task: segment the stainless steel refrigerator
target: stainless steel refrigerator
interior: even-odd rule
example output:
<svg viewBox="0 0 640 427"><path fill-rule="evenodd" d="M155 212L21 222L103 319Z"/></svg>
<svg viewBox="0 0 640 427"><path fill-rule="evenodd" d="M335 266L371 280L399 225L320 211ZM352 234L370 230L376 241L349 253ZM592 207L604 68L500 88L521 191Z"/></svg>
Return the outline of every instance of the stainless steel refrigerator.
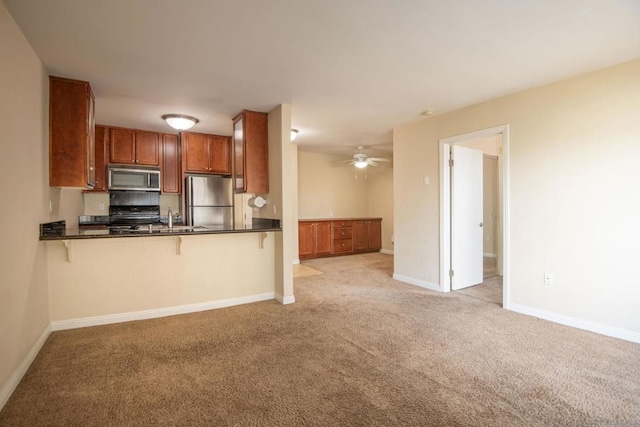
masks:
<svg viewBox="0 0 640 427"><path fill-rule="evenodd" d="M201 225L206 226L222 226L233 228L234 215L233 212L233 202L232 179L223 177L198 175L187 175L185 188L186 196L186 217L187 225L197 226Z"/></svg>

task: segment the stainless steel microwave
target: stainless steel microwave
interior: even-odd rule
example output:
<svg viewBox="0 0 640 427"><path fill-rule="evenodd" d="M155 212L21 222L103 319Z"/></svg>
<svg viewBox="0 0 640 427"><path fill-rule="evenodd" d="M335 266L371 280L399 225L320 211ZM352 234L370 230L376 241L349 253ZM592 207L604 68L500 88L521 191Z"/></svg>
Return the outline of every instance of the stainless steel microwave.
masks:
<svg viewBox="0 0 640 427"><path fill-rule="evenodd" d="M109 165L108 170L108 190L115 190L150 191L160 191L160 168L154 168L129 167L121 165Z"/></svg>

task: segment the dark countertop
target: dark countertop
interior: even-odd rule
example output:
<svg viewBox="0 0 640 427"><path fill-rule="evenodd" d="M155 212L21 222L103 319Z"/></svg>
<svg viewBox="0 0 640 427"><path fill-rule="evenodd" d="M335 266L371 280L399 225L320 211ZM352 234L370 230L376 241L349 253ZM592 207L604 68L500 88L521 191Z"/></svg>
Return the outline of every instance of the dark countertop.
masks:
<svg viewBox="0 0 640 427"><path fill-rule="evenodd" d="M178 225L176 229L171 230L154 228L151 232L143 226L137 230L108 230L105 225L101 228L94 226L88 227L66 228L64 221L61 221L53 223L41 224L40 229L40 240L62 240L83 239L137 237L166 236L186 236L216 234L249 233L256 232L274 232L281 231L279 220L255 219L253 225L241 225L231 228L227 226L204 226L191 229L181 229Z"/></svg>

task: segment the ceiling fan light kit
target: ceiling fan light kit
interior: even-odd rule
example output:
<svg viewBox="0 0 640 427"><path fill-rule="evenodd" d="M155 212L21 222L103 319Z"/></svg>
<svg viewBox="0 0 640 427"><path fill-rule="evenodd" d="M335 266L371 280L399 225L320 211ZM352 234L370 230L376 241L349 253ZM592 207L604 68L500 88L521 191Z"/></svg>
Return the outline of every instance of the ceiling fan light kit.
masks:
<svg viewBox="0 0 640 427"><path fill-rule="evenodd" d="M391 160L387 158L375 157L370 157L365 153L363 152L364 146L358 146L358 152L353 155L351 159L340 160L332 162L335 164L342 164L353 165L359 169L364 169L368 166L372 166L376 167L380 164L377 162L390 162Z"/></svg>

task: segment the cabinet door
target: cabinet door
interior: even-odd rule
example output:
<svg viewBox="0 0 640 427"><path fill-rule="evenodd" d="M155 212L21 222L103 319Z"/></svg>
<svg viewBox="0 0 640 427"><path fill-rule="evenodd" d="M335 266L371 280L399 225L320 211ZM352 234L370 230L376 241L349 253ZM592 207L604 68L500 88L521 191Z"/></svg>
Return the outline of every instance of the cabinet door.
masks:
<svg viewBox="0 0 640 427"><path fill-rule="evenodd" d="M183 153L183 158L184 172L209 172L209 145L208 136L205 134L182 132L181 138Z"/></svg>
<svg viewBox="0 0 640 427"><path fill-rule="evenodd" d="M93 186L92 169L93 147L94 141L93 96L90 83L50 76L49 111L49 185L55 187L67 187L86 188Z"/></svg>
<svg viewBox="0 0 640 427"><path fill-rule="evenodd" d="M88 132L89 137L88 142L88 150L89 158L87 163L89 166L89 175L88 182L89 186L95 188L96 170L96 162L95 139L95 99L93 94L90 89L88 92L87 90L88 108L89 114L87 118Z"/></svg>
<svg viewBox="0 0 640 427"><path fill-rule="evenodd" d="M160 166L160 149L159 134L154 132L143 131L135 130L135 163L141 165L147 165Z"/></svg>
<svg viewBox="0 0 640 427"><path fill-rule="evenodd" d="M115 128L111 128L110 133L110 163L127 164L135 164L135 131L131 129Z"/></svg>
<svg viewBox="0 0 640 427"><path fill-rule="evenodd" d="M259 112L247 111L244 114L244 168L245 192L264 194L269 192L268 142L268 114Z"/></svg>
<svg viewBox="0 0 640 427"><path fill-rule="evenodd" d="M328 222L316 222L316 238L315 251L316 255L323 255L331 253L331 244L332 240L331 231L331 222L327 221Z"/></svg>
<svg viewBox="0 0 640 427"><path fill-rule="evenodd" d="M162 193L180 193L181 187L181 176L179 168L178 135L162 134L161 138L162 140Z"/></svg>
<svg viewBox="0 0 640 427"><path fill-rule="evenodd" d="M96 125L95 128L95 183L92 191L99 192L103 192L107 190L106 175L106 164L108 161L108 148L109 130L107 127Z"/></svg>
<svg viewBox="0 0 640 427"><path fill-rule="evenodd" d="M369 240L368 221L359 220L353 222L353 249L356 251L367 250L369 247Z"/></svg>
<svg viewBox="0 0 640 427"><path fill-rule="evenodd" d="M245 171L244 154L244 121L241 115L234 119L233 146L234 153L233 154L234 159L233 162L234 166L233 181L234 191L238 193L244 192L246 191L244 175Z"/></svg>
<svg viewBox="0 0 640 427"><path fill-rule="evenodd" d="M212 135L209 138L209 151L210 171L213 173L217 173L227 175L231 174L230 167L230 139L227 137Z"/></svg>
<svg viewBox="0 0 640 427"><path fill-rule="evenodd" d="M373 220L369 222L369 229L368 227L369 235L369 249L374 250L380 250L382 246L381 243L381 220Z"/></svg>
<svg viewBox="0 0 640 427"><path fill-rule="evenodd" d="M315 223L309 222L299 222L299 258L303 259L313 257L315 253Z"/></svg>

